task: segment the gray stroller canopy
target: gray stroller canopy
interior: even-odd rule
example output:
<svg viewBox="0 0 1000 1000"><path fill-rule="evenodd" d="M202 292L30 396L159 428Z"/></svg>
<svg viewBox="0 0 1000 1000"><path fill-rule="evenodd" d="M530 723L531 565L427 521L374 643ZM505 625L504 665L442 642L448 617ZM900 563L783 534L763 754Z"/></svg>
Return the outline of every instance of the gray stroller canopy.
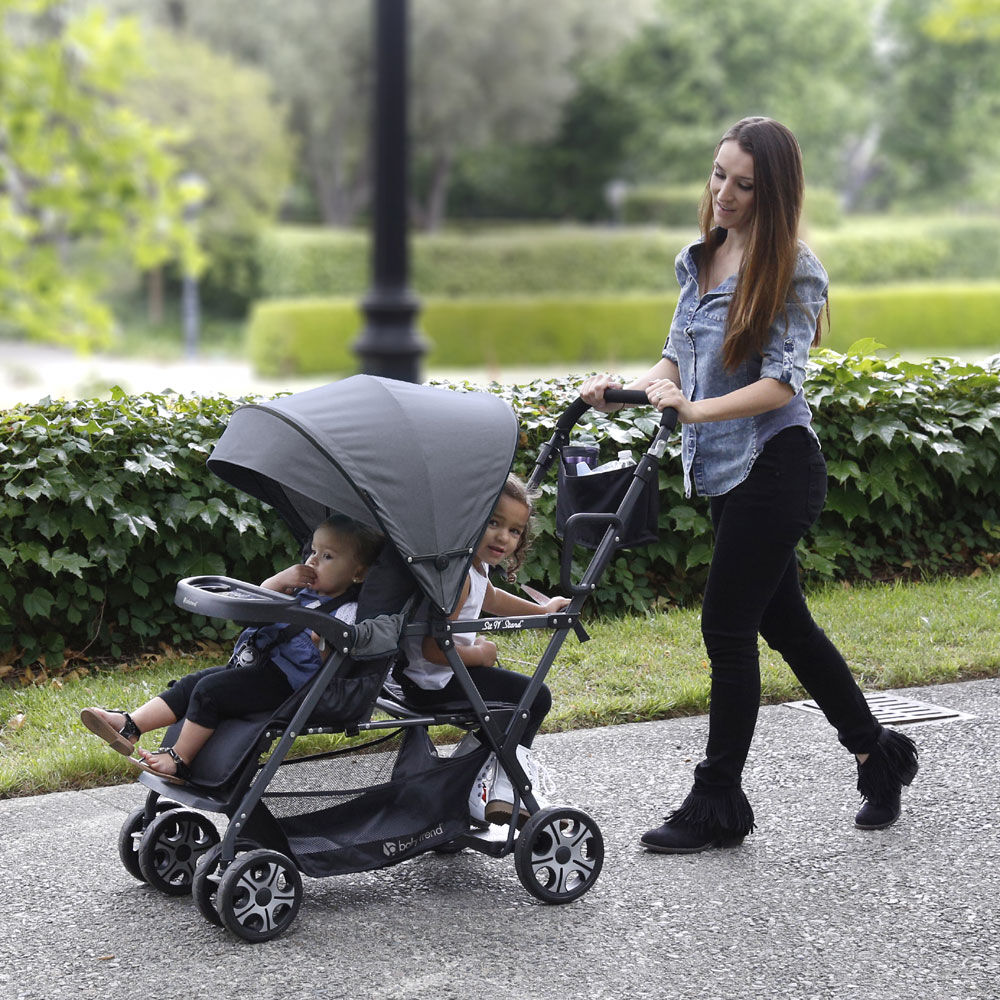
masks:
<svg viewBox="0 0 1000 1000"><path fill-rule="evenodd" d="M450 612L457 602L471 556L511 468L518 435L517 417L504 401L485 393L445 390L361 374L312 390L236 409L207 462L210 470L232 485L275 508L302 542L331 511L341 512L385 534L409 566L425 594L443 611Z"/></svg>

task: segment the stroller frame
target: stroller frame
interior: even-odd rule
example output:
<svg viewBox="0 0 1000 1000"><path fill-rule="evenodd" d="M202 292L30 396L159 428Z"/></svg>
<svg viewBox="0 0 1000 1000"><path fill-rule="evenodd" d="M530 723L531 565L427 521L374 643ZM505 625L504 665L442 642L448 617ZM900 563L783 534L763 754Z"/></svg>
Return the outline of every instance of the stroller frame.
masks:
<svg viewBox="0 0 1000 1000"><path fill-rule="evenodd" d="M313 630L328 644L321 670L297 698L294 710L265 723L231 780L215 791L196 784L176 785L145 771L138 778L150 791L144 804L129 814L119 836L119 855L128 872L167 894L193 893L198 908L210 922L223 925L245 941L265 941L280 934L295 920L302 898L300 868L311 874L267 810L258 809L280 767L295 762L287 757L298 737L323 733L376 734L426 730L433 726L448 725L476 733L486 744L468 758L478 768L491 750L512 782L512 822L505 828L476 829L466 821L464 830L445 839L429 837L399 861L433 849L448 854L467 848L497 858L513 853L518 876L529 893L546 903L568 903L591 889L603 865L603 838L593 818L573 807L541 807L516 752L531 706L570 631L582 642L589 638L580 621L580 612L617 549L618 533L656 469L677 415L667 409L653 442L634 470L632 481L616 513L575 513L566 524L560 571L561 590L572 595L570 606L558 613L451 621L442 607L431 606L425 620L412 620L413 598L396 623L395 636L433 636L465 694L465 703L422 709L410 705L386 677L392 665L388 657L382 669L383 686L361 717L341 724L311 724L312 715L330 682L350 669L356 656L368 653L359 627L298 606L294 598L222 576L191 577L178 583L174 602L194 613L242 622L285 622ZM518 704L485 702L454 645L454 633L520 631L545 628L553 633ZM561 415L551 439L540 449L528 486L537 488L588 405L579 398ZM574 541L584 526L603 525L604 535L578 582L572 580ZM606 399L646 406L646 394L609 389ZM203 812L224 814L230 821L221 837ZM515 821L522 804L529 815L522 828ZM377 708L388 718L372 719Z"/></svg>

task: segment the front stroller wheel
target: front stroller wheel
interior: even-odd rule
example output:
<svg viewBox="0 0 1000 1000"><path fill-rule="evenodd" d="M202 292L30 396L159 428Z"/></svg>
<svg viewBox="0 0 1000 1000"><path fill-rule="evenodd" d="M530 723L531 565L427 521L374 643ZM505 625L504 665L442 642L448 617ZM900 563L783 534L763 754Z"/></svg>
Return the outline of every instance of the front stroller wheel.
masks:
<svg viewBox="0 0 1000 1000"><path fill-rule="evenodd" d="M515 869L525 889L541 901L549 903L566 903L578 898L588 891L596 881L603 865L604 853L603 837L595 822L585 812L569 807L544 808L528 818L514 846Z"/></svg>
<svg viewBox="0 0 1000 1000"><path fill-rule="evenodd" d="M217 894L222 875L219 870L222 847L221 842L214 845L199 858L192 881L192 895L199 912L211 923L217 926L222 926L222 920L217 908ZM236 857L260 847L255 841L244 839L238 839L235 846Z"/></svg>
<svg viewBox="0 0 1000 1000"><path fill-rule="evenodd" d="M191 892L193 877L198 858L221 839L213 823L200 813L183 809L173 809L155 817L147 827L139 843L138 862L143 878L154 888L168 895L184 895Z"/></svg>
<svg viewBox="0 0 1000 1000"><path fill-rule="evenodd" d="M282 853L266 849L257 849L236 858L223 874L216 894L216 905L223 924L236 935L252 943L265 941L278 936L293 922L301 904L303 893L301 877L295 865Z"/></svg>
<svg viewBox="0 0 1000 1000"><path fill-rule="evenodd" d="M144 831L145 806L141 805L131 810L119 831L118 845L119 857L126 870L138 881L146 881L139 865L139 848ZM179 808L177 803L162 799L155 804L155 814L160 814L166 811Z"/></svg>

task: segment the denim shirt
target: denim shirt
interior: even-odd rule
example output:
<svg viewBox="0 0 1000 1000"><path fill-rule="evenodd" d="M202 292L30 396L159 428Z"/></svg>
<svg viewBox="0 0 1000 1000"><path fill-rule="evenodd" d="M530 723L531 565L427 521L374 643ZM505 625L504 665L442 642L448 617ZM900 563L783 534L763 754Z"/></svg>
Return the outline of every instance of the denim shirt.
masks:
<svg viewBox="0 0 1000 1000"><path fill-rule="evenodd" d="M786 315L778 315L762 354L751 355L731 373L722 366L722 350L727 314L736 284L736 274L701 297L696 252L704 241L700 239L679 252L674 265L681 291L662 356L678 365L683 395L692 401L721 396L767 377L789 384L795 395L780 408L756 416L682 426L682 459L686 497L691 495L692 480L699 496L722 495L743 482L767 441L781 430L796 425L806 427L812 435L810 410L802 390L810 346L815 334L817 319L827 300L828 279L822 264L801 241Z"/></svg>

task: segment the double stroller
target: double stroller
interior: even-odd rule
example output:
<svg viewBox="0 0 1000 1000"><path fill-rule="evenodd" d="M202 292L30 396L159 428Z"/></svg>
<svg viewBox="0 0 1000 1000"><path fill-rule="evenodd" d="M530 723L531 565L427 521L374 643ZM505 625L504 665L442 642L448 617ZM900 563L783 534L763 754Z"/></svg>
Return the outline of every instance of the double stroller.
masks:
<svg viewBox="0 0 1000 1000"><path fill-rule="evenodd" d="M621 540L620 529L650 482L655 483L665 429L636 468L617 512L574 514L566 523L561 585L573 602L561 613L449 622L483 529L505 482L518 442L518 423L508 404L490 394L445 390L359 375L325 387L237 409L207 462L214 474L277 511L301 543L330 512L345 514L384 534L386 543L362 586L355 625L298 605L294 598L223 576L200 576L179 581L175 601L191 613L246 623L284 622L316 632L325 646L323 665L316 677L273 712L222 722L192 764L192 781L180 786L145 771L139 777L149 794L126 819L118 840L119 858L131 875L168 895L192 894L202 916L247 941L260 942L281 934L295 920L303 898L302 874L315 878L384 868L430 851L449 853L467 848L498 858L513 854L517 876L528 893L545 903L570 903L591 889L601 872L605 845L596 821L576 807L541 806L515 752L531 705L570 630L584 641L580 610ZM457 632L501 632L541 628L553 633L519 704L486 703L477 690L450 637ZM466 700L426 709L409 705L390 675L404 635L434 636L460 683ZM491 751L512 780L515 817L522 805L529 815L522 826L479 828L469 821L468 792ZM529 485L538 485L587 406L579 399L563 415L552 438L541 450ZM570 580L574 540L597 526L601 537L580 582ZM290 752L298 739L317 734L345 734L345 745L320 752ZM427 730L444 724L474 734L449 750L434 747ZM163 738L169 746L179 734L180 721ZM221 835L209 814L228 818Z"/></svg>

